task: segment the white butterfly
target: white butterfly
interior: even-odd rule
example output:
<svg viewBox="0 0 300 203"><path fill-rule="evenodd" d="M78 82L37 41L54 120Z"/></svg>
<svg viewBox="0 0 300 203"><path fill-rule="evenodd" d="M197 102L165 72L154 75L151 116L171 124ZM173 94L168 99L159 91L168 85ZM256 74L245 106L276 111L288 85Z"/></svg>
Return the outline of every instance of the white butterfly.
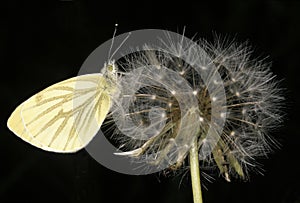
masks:
<svg viewBox="0 0 300 203"><path fill-rule="evenodd" d="M112 101L111 96L116 92L117 86L117 69L114 60L111 58L127 39L129 34L111 56L110 55L116 31L115 29L109 53L108 64L105 64L102 73L88 74L71 78L55 84L32 96L17 107L10 116L7 123L8 128L23 140L37 147L47 151L60 152L65 153L78 151L87 145L95 135L100 128L112 105Z"/></svg>
<svg viewBox="0 0 300 203"><path fill-rule="evenodd" d="M112 63L104 68L108 71L104 74L91 74L74 77L55 84L34 95L17 107L9 118L7 124L9 129L22 139L35 146L48 151L61 152L74 152L86 146L98 131L110 109L111 105L111 95L115 90L114 84L115 74L115 67Z"/></svg>

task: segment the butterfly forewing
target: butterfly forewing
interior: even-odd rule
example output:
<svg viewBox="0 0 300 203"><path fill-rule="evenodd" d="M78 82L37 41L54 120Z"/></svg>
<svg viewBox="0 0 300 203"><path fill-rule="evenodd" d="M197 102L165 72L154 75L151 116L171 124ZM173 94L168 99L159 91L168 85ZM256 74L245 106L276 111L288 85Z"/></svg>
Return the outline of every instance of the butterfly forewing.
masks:
<svg viewBox="0 0 300 203"><path fill-rule="evenodd" d="M9 128L16 134L24 140L32 144L45 150L59 152L74 152L82 148L87 145L98 131L108 112L110 107L110 97L106 87L108 81L100 74L90 74L72 78L53 85L33 96L20 105L12 114L8 122Z"/></svg>

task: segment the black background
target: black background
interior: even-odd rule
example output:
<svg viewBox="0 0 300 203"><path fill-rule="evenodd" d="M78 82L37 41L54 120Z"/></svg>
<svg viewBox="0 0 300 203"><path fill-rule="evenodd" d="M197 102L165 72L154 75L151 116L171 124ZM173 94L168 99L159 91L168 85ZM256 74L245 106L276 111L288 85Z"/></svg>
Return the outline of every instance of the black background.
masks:
<svg viewBox="0 0 300 203"><path fill-rule="evenodd" d="M264 164L264 176L257 174L251 174L250 182L234 181L228 184L221 178L212 183L204 182L208 190L203 189L204 202L300 202L299 151L300 147L299 128L299 93L300 13L300 1L241 1L237 0L208 3L182 1L169 3L145 1L133 4L127 2L74 0L72 1L12 1L0 4L0 38L1 96L0 105L1 111L0 152L0 202L152 202L192 202L189 174L166 177L157 175L139 176L130 176L117 173L100 165L83 150L75 154L68 155L45 152L31 146L15 136L6 127L7 118L18 104L40 90L56 82L75 76L86 57L99 45L112 37L115 22L119 24L118 34L134 30L151 28L181 31L186 25L186 37L192 37L196 32L198 37L203 37L209 40L213 39L213 32L224 35L235 36L237 41L249 40L255 49L254 54L268 56L267 60L273 62L272 70L280 79L284 79L282 85L285 89L287 114L284 125L274 135L282 144L281 149L270 155L268 159L259 161Z"/></svg>

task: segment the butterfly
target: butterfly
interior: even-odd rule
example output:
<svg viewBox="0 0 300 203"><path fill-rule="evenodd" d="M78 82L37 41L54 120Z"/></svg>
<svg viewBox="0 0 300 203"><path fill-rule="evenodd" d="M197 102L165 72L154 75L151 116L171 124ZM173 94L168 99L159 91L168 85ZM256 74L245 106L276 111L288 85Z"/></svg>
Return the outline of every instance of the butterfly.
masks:
<svg viewBox="0 0 300 203"><path fill-rule="evenodd" d="M115 62L112 58L115 53L123 44L128 39L129 35L122 42L112 55L110 55L116 32L115 28L108 56L108 64L105 63L101 73L88 74L75 77L59 82L45 89L34 95L19 105L13 112L7 121L7 125L10 130L20 138L34 146L47 151L65 153L75 152L83 148L89 143L99 130L112 105L112 97L117 91L117 68Z"/></svg>
<svg viewBox="0 0 300 203"><path fill-rule="evenodd" d="M103 73L88 74L75 77L62 81L51 86L34 95L19 105L13 112L9 118L7 124L8 128L15 134L25 141L37 147L47 151L60 152L66 153L71 152L75 152L83 148L90 142L101 126L111 107L111 95L116 91L116 68L113 62L109 62L104 69Z"/></svg>

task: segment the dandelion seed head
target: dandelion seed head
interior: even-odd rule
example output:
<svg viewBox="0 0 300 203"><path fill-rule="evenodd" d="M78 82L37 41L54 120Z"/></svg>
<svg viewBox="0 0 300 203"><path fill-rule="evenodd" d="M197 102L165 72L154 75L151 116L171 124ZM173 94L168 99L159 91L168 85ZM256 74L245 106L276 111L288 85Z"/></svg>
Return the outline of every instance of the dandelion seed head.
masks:
<svg viewBox="0 0 300 203"><path fill-rule="evenodd" d="M200 162L203 170L208 173L213 168L217 169L227 181L231 181L233 177L247 179L249 171L261 166L254 160L258 157L265 156L272 151L272 143L276 143L269 133L282 122L282 92L270 69L270 64L252 57L251 47L247 43L239 44L232 41L223 40L217 37L214 43L209 43L204 40L199 40L198 44L202 49L198 49L192 44L179 42L171 40L165 41L159 46L146 45L149 51L138 52L126 58L125 74L128 79L124 85L131 94L133 99L126 100L121 94L116 100L128 107L127 120L120 110L115 119L125 126L127 130L121 130L124 134L128 133L130 136L116 134L122 145L129 150L135 150L144 162L160 167L167 163L171 163L175 166L183 166L193 139L198 139L199 151L209 152L207 156ZM216 118L225 121L221 131L217 130L220 124L212 121ZM224 85L225 103L220 96L221 86ZM208 136L210 131L219 139L214 140ZM136 139L141 133L148 139L140 140ZM202 73L209 76L205 83ZM189 64L183 58L190 60ZM213 86L212 91L207 90Z"/></svg>

